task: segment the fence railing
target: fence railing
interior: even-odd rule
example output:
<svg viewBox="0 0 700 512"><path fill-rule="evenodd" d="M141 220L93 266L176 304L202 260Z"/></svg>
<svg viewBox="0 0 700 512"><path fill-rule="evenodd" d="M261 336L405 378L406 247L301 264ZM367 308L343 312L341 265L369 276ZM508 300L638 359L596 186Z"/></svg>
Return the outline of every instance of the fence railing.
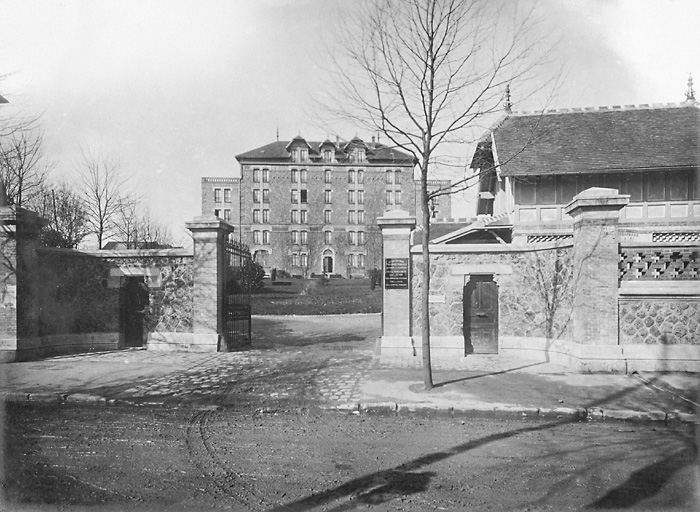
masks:
<svg viewBox="0 0 700 512"><path fill-rule="evenodd" d="M619 281L648 280L695 280L700 279L700 259L698 245L694 243L685 243L663 244L654 243L650 244L620 245L619 276Z"/></svg>

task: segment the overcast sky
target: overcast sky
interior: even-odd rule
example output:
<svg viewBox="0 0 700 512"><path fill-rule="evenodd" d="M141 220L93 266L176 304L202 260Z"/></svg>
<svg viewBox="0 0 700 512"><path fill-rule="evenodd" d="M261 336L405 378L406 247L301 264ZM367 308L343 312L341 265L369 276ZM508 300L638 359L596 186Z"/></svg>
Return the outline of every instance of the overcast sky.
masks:
<svg viewBox="0 0 700 512"><path fill-rule="evenodd" d="M184 222L200 214L200 180L202 176L231 176L239 173L235 155L275 140L277 128L283 141L300 134L314 141L328 136L310 116L310 100L320 92L325 40L332 44L333 37L326 30L342 2L335 0L180 0L96 1L0 0L0 75L8 75L0 84L0 93L11 101L11 107L32 114L41 113L48 159L58 163L57 174L66 177L79 159L80 146L96 148L119 157L125 171L136 175L156 215L182 232ZM691 71L700 90L700 0L543 0L538 8L544 20L542 30L559 42L553 53L552 69L564 66L564 83L549 108L556 108L683 101ZM518 104L517 91L513 91L516 109L535 109L537 104ZM340 133L341 137L351 138L356 133ZM372 134L357 133L367 141Z"/></svg>

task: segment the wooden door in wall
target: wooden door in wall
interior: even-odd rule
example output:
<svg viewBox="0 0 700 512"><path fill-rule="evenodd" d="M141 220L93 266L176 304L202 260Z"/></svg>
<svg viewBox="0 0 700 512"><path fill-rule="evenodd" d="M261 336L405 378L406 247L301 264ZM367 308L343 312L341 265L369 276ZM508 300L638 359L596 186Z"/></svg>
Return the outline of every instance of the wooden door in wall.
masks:
<svg viewBox="0 0 700 512"><path fill-rule="evenodd" d="M149 293L143 277L138 277L128 276L122 290L122 329L124 344L127 347L140 347L144 345L144 327L145 311L149 303Z"/></svg>
<svg viewBox="0 0 700 512"><path fill-rule="evenodd" d="M473 275L465 287L463 301L464 308L463 315L463 328L465 344L465 355L473 353L478 354L493 354L498 353L498 288L491 275L485 276Z"/></svg>

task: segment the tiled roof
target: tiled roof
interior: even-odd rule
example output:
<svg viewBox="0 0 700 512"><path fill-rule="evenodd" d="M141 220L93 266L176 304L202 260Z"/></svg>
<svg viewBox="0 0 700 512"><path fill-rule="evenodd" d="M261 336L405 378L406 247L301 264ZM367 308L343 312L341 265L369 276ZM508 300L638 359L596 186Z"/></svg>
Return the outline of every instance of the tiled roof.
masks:
<svg viewBox="0 0 700 512"><path fill-rule="evenodd" d="M595 172L661 168L680 168L697 166L699 161L700 109L693 103L670 105L607 107L510 114L494 130L497 157L504 175Z"/></svg>
<svg viewBox="0 0 700 512"><path fill-rule="evenodd" d="M263 161L270 162L274 161L287 162L291 161L291 156L287 148L291 141L276 141L260 147L237 155L236 158L239 162L248 161ZM370 163L391 163L403 165L414 165L413 156L379 143L366 143L366 160ZM309 145L309 157L312 162L320 160L321 156L319 149L322 143L318 141L306 141ZM348 156L343 149L344 145L341 145L336 151L336 159L340 162L344 161Z"/></svg>

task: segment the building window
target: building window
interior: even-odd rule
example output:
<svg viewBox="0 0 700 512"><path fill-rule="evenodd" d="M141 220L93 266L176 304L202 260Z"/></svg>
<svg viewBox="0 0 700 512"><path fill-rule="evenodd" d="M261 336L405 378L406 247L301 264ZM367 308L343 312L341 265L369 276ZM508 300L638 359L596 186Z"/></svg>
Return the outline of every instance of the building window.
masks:
<svg viewBox="0 0 700 512"><path fill-rule="evenodd" d="M324 173L324 182L327 184L329 184L333 181L332 180L331 170L325 170Z"/></svg>
<svg viewBox="0 0 700 512"><path fill-rule="evenodd" d="M307 170L301 170L300 173L300 182L303 183L307 183Z"/></svg>
<svg viewBox="0 0 700 512"><path fill-rule="evenodd" d="M363 268L365 267L365 255L363 254L359 254L358 257L358 267Z"/></svg>
<svg viewBox="0 0 700 512"><path fill-rule="evenodd" d="M268 209L264 209L263 212L262 222L265 223L270 223L270 210Z"/></svg>
<svg viewBox="0 0 700 512"><path fill-rule="evenodd" d="M360 245L364 245L365 243L365 232L363 231L359 231L358 234L358 244Z"/></svg>
<svg viewBox="0 0 700 512"><path fill-rule="evenodd" d="M293 231L291 231L291 244L298 244L299 242L299 232L295 230Z"/></svg>
<svg viewBox="0 0 700 512"><path fill-rule="evenodd" d="M402 203L401 191L400 190L396 190L394 194L395 204L397 205L401 205Z"/></svg>
<svg viewBox="0 0 700 512"><path fill-rule="evenodd" d="M301 148L300 151L300 159L303 163L304 162L308 160L308 148Z"/></svg>
<svg viewBox="0 0 700 512"><path fill-rule="evenodd" d="M254 169L253 172L253 182L256 183L260 183L261 179L261 173L260 169Z"/></svg>
<svg viewBox="0 0 700 512"><path fill-rule="evenodd" d="M353 170L349 170L348 173L348 183L352 183L351 184L355 183L355 171Z"/></svg>
<svg viewBox="0 0 700 512"><path fill-rule="evenodd" d="M401 184L401 171L397 170L395 173L394 178L394 183L398 185L399 184Z"/></svg>
<svg viewBox="0 0 700 512"><path fill-rule="evenodd" d="M306 254L301 254L300 257L300 266L303 267L308 267L308 255Z"/></svg>
<svg viewBox="0 0 700 512"><path fill-rule="evenodd" d="M326 162L332 162L332 154L331 150L327 149L323 150L323 161Z"/></svg>
<svg viewBox="0 0 700 512"><path fill-rule="evenodd" d="M363 184L364 182L364 171L360 170L358 170L357 175L357 183L359 184Z"/></svg>
<svg viewBox="0 0 700 512"><path fill-rule="evenodd" d="M298 202L299 197L298 196L298 190L294 189L292 190L291 191L291 203L293 204L297 204Z"/></svg>
<svg viewBox="0 0 700 512"><path fill-rule="evenodd" d="M225 188L224 191L224 202L229 203L231 202L231 189L229 188Z"/></svg>
<svg viewBox="0 0 700 512"><path fill-rule="evenodd" d="M292 254L292 266L299 266L299 256L297 253L293 253L295 254Z"/></svg>
<svg viewBox="0 0 700 512"><path fill-rule="evenodd" d="M307 244L308 242L308 232L306 231L301 231L300 234L300 243L303 244Z"/></svg>
<svg viewBox="0 0 700 512"><path fill-rule="evenodd" d="M325 190L324 192L325 204L331 204L332 202L332 191L330 190Z"/></svg>
<svg viewBox="0 0 700 512"><path fill-rule="evenodd" d="M214 189L214 201L217 202L217 203L222 201L222 190L218 188Z"/></svg>
<svg viewBox="0 0 700 512"><path fill-rule="evenodd" d="M348 241L349 245L356 245L357 242L356 233L355 231L349 231L348 234Z"/></svg>
<svg viewBox="0 0 700 512"><path fill-rule="evenodd" d="M260 203L260 197L261 193L260 189L253 189L253 202L256 203Z"/></svg>
<svg viewBox="0 0 700 512"><path fill-rule="evenodd" d="M357 190L357 204L364 204L364 190Z"/></svg>
<svg viewBox="0 0 700 512"><path fill-rule="evenodd" d="M387 190L386 193L386 205L392 205L393 203L393 193L391 190Z"/></svg>
<svg viewBox="0 0 700 512"><path fill-rule="evenodd" d="M254 209L253 212L253 223L260 223L261 221L261 210L257 209Z"/></svg>
<svg viewBox="0 0 700 512"><path fill-rule="evenodd" d="M353 210L349 210L348 213L348 224L355 224L356 222L356 212Z"/></svg>
<svg viewBox="0 0 700 512"><path fill-rule="evenodd" d="M355 255L353 254L349 254L348 257L348 266L351 267L355 267Z"/></svg>
<svg viewBox="0 0 700 512"><path fill-rule="evenodd" d="M305 189L301 189L303 190L300 190L300 201L302 204L306 204L307 202L307 196L308 196L307 192L309 192Z"/></svg>
<svg viewBox="0 0 700 512"><path fill-rule="evenodd" d="M270 170L268 169L263 169L262 174L262 179L263 183L269 183L270 181Z"/></svg>
<svg viewBox="0 0 700 512"><path fill-rule="evenodd" d="M327 244L332 244L332 231L324 231L324 243Z"/></svg>
<svg viewBox="0 0 700 512"><path fill-rule="evenodd" d="M269 245L270 243L270 231L265 230L265 231L262 232L263 237L262 242L265 245Z"/></svg>
<svg viewBox="0 0 700 512"><path fill-rule="evenodd" d="M270 193L270 189L263 189L262 194L263 199L263 203L270 203L270 196L269 198Z"/></svg>
<svg viewBox="0 0 700 512"><path fill-rule="evenodd" d="M356 153L357 161L358 162L364 162L365 158L365 151L363 150L357 150L357 155Z"/></svg>
<svg viewBox="0 0 700 512"><path fill-rule="evenodd" d="M355 191L353 190L348 190L348 203L351 204L355 204Z"/></svg>
<svg viewBox="0 0 700 512"><path fill-rule="evenodd" d="M299 178L298 175L298 170L294 169L292 169L291 172L291 182L293 183L297 183Z"/></svg>
<svg viewBox="0 0 700 512"><path fill-rule="evenodd" d="M231 220L231 210L229 209L224 209L224 220L228 222Z"/></svg>
<svg viewBox="0 0 700 512"><path fill-rule="evenodd" d="M261 231L257 230L256 229L253 233L254 237L254 243L259 245L260 243L261 245Z"/></svg>
<svg viewBox="0 0 700 512"><path fill-rule="evenodd" d="M214 213L215 216L220 218L221 214L221 210L220 209L216 209L215 208Z"/></svg>
<svg viewBox="0 0 700 512"><path fill-rule="evenodd" d="M392 184L393 182L393 171L386 171L385 175L386 177L386 183L388 184Z"/></svg>
<svg viewBox="0 0 700 512"><path fill-rule="evenodd" d="M359 210L357 213L358 219L357 217L358 223L359 224L364 224L365 220L365 214L364 210Z"/></svg>
<svg viewBox="0 0 700 512"><path fill-rule="evenodd" d="M324 222L325 224L329 224L332 223L332 211L330 210L325 210L324 213Z"/></svg>
<svg viewBox="0 0 700 512"><path fill-rule="evenodd" d="M301 224L306 224L308 221L308 211L306 210L301 210L300 214L301 214L300 220Z"/></svg>
<svg viewBox="0 0 700 512"><path fill-rule="evenodd" d="M299 222L299 211L297 210L291 210L291 223L294 224L298 224Z"/></svg>

